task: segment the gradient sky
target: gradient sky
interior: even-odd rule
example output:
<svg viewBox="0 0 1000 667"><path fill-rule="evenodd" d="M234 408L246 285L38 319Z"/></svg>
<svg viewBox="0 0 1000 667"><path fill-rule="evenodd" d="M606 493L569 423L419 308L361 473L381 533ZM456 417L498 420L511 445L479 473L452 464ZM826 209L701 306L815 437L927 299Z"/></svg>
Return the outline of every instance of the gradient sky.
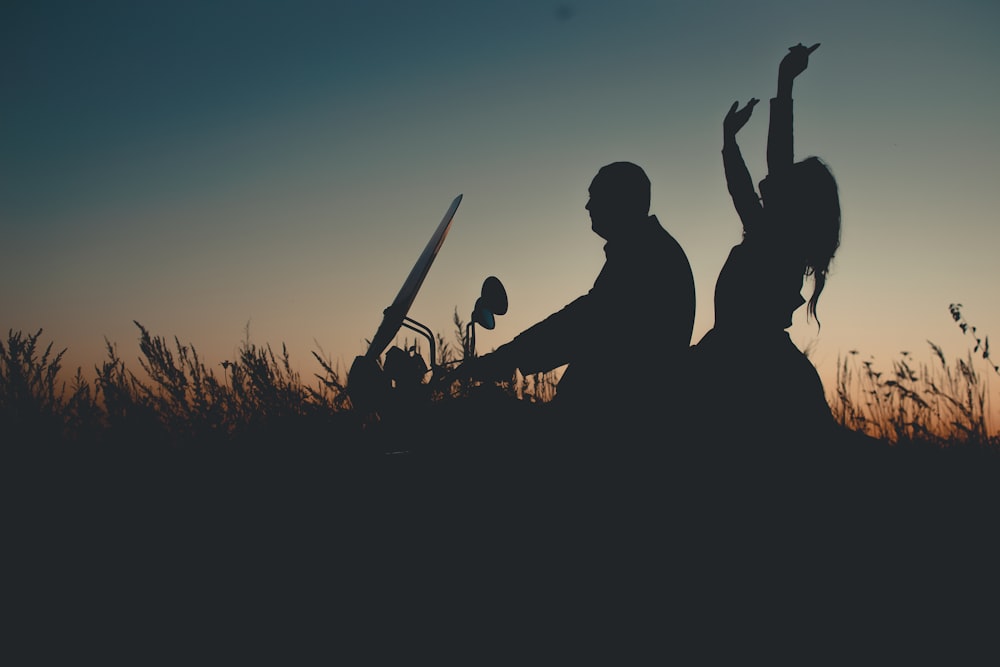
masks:
<svg viewBox="0 0 1000 667"><path fill-rule="evenodd" d="M370 337L453 197L464 194L454 225L409 314L453 341L453 310L466 319L486 275L497 275L507 287L511 307L494 330L477 334L480 352L495 347L589 289L603 262L602 241L590 231L585 206L590 178L606 163L625 159L643 165L653 182L653 211L686 249L695 273L698 303L693 343L711 327L714 281L741 228L722 178L721 122L731 102L774 95L778 61L793 43L822 43L795 87L796 156L820 155L840 182L843 213L843 243L819 306L821 330L798 313L791 338L807 348L831 391L838 357L853 349L887 369L902 350L930 362L929 338L953 358L972 346L948 315L948 305L957 301L980 333L1000 336L1000 189L994 164L1000 149L1000 4L992 1L684 2L595 1L367 2L250 1L4 2L0 10L0 319L3 330L44 331L43 339L67 348L66 367L92 369L109 339L138 371L138 321L152 332L191 343L210 364L232 358L248 326L251 341L287 347L306 379L321 370L309 352L318 351L345 370ZM765 176L766 102L739 136L754 179ZM637 315L621 325L623 359L658 341Z"/></svg>

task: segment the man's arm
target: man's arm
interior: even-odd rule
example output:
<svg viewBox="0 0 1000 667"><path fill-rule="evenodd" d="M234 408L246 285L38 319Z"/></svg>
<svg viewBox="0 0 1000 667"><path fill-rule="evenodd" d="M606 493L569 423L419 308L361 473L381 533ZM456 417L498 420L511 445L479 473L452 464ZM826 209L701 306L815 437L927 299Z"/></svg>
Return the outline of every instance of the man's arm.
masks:
<svg viewBox="0 0 1000 667"><path fill-rule="evenodd" d="M574 343L579 334L579 327L586 326L588 316L589 294L578 298L560 310L520 333L512 340L493 351L463 364L464 372L477 378L489 380L509 379L517 368L525 374L548 371L570 362L573 357Z"/></svg>

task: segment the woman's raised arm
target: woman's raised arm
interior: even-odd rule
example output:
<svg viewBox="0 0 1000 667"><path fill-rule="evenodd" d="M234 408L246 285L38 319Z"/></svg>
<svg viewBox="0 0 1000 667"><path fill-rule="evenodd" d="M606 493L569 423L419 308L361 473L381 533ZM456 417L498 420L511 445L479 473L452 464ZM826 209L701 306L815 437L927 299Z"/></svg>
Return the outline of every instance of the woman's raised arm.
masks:
<svg viewBox="0 0 1000 667"><path fill-rule="evenodd" d="M737 132L744 126L751 116L753 108L760 100L752 98L742 109L738 109L738 101L732 104L723 122L724 137L722 154L727 187L745 230L753 228L762 214L761 204L736 139Z"/></svg>
<svg viewBox="0 0 1000 667"><path fill-rule="evenodd" d="M819 43L806 47L800 43L791 47L779 65L777 93L771 100L771 109L767 145L767 162L769 175L774 175L791 167L794 161L792 91L794 79L807 68L809 55L819 47Z"/></svg>

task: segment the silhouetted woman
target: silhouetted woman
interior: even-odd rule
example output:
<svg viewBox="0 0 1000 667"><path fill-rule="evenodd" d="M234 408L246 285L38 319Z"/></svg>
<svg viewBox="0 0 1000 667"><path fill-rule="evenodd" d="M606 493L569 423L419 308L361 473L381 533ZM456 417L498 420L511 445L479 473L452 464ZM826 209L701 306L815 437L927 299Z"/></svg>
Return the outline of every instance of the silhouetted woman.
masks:
<svg viewBox="0 0 1000 667"><path fill-rule="evenodd" d="M743 242L733 247L716 281L714 327L690 350L695 388L693 396L699 404L702 435L724 438L752 446L759 435L774 441L805 443L831 432L833 421L820 378L813 365L792 342L787 331L794 311L806 304L807 320L817 319L817 305L827 279L830 263L839 245L841 217L837 184L827 166L816 157L793 161L792 82L807 67L809 55L820 45L793 47L780 63L777 95L771 101L767 154L768 176L760 182L759 198L735 137L749 119L757 99L751 99L741 110L735 101L724 119L723 161L728 188L743 225ZM801 293L807 278L813 285L808 303Z"/></svg>

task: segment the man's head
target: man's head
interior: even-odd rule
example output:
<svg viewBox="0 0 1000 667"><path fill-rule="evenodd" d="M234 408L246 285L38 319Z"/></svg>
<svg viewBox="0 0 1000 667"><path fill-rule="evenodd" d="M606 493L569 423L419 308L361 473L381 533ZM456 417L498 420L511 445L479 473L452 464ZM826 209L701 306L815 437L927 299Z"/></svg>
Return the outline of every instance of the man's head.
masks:
<svg viewBox="0 0 1000 667"><path fill-rule="evenodd" d="M589 190L590 197L586 207L590 214L593 231L608 241L621 230L636 221L644 219L648 216L650 204L650 181L641 167L629 162L614 162L601 168L591 183Z"/></svg>

